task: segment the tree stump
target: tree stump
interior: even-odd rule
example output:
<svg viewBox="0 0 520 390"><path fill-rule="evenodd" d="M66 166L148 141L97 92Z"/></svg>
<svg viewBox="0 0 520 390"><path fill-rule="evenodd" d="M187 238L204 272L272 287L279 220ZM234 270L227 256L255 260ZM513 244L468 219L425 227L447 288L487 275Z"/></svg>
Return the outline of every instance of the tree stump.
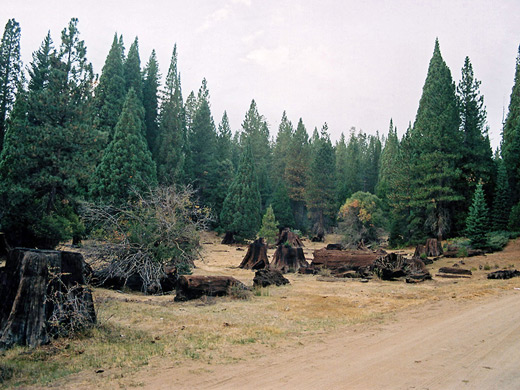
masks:
<svg viewBox="0 0 520 390"><path fill-rule="evenodd" d="M417 245L415 252L413 257L421 258L421 255L425 255L428 257L438 257L443 254L442 245L438 240L433 238L428 238L425 245L420 245L422 244Z"/></svg>
<svg viewBox="0 0 520 390"><path fill-rule="evenodd" d="M286 245L279 245L276 250L273 256L273 260L270 266L271 269L279 270L283 273L292 272L299 272L299 268L307 268L309 265L305 258L303 248L299 247L293 247Z"/></svg>
<svg viewBox="0 0 520 390"><path fill-rule="evenodd" d="M184 301L201 298L203 296L222 296L229 295L232 291L233 288L241 289L243 290L247 288L239 281L233 277L225 276L210 276L188 275L183 275L179 277L176 288L176 294L175 301Z"/></svg>
<svg viewBox="0 0 520 390"><path fill-rule="evenodd" d="M427 280L427 279L431 279L431 275L427 270L424 263L420 259L416 258L408 259L401 255L394 253L389 253L388 255L382 256L375 261L373 267L374 272L383 280L392 280L403 277L406 277L408 283Z"/></svg>
<svg viewBox="0 0 520 390"><path fill-rule="evenodd" d="M255 286L266 287L271 285L282 286L280 285L290 284L289 280L285 278L281 272L277 270L266 269L256 271L255 276L253 280L253 285Z"/></svg>
<svg viewBox="0 0 520 390"><path fill-rule="evenodd" d="M283 228L285 229L280 230L278 234L277 241L275 244L277 246L286 244L291 246L292 247L304 247L304 245L302 241L299 236L287 228Z"/></svg>
<svg viewBox="0 0 520 390"><path fill-rule="evenodd" d="M511 278L520 276L520 271L516 270L501 270L489 273L487 276L488 279L511 279Z"/></svg>
<svg viewBox="0 0 520 390"><path fill-rule="evenodd" d="M232 232L226 232L224 237L221 243L222 244L226 245L230 245L236 243L236 241L234 238L234 233Z"/></svg>
<svg viewBox="0 0 520 390"><path fill-rule="evenodd" d="M267 255L267 246L261 237L249 245L248 250L239 267L239 268L257 270L267 268L269 267L269 261Z"/></svg>
<svg viewBox="0 0 520 390"><path fill-rule="evenodd" d="M84 274L87 268L83 258L79 253L16 248L10 252L4 269L0 272L3 276L4 282L0 287L0 349L6 349L16 344L34 347L47 343L51 337L67 334L92 325L97 321L91 291L86 286Z"/></svg>

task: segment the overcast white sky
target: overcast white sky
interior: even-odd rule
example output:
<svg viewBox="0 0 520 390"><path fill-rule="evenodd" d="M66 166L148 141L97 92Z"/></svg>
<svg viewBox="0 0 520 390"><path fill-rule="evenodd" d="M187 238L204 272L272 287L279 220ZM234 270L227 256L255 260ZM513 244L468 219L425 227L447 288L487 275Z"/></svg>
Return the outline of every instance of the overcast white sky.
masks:
<svg viewBox="0 0 520 390"><path fill-rule="evenodd" d="M135 36L139 37L141 62L144 67L152 50L156 50L162 73L166 74L174 44L177 43L184 98L193 90L197 91L204 76L208 80L213 116L216 123L220 122L223 111L227 110L233 131L239 129L252 98L270 125L271 135L275 135L284 109L295 126L301 116L309 132L327 122L334 141L353 126L371 134L378 130L386 134L391 117L402 135L410 121L414 121L435 39L439 38L442 55L451 70L454 80L458 83L465 55L470 57L477 78L482 81L481 89L487 108L491 139L494 147L499 144L504 106L506 112L513 83L515 60L520 42L520 1L448 0L423 1L419 0L315 0L140 0L67 0L1 0L1 24L13 17L21 24L23 60L27 65L49 29L55 42L59 42L60 32L72 17L78 17L80 31L96 73L100 73L115 32L123 35L127 50Z"/></svg>

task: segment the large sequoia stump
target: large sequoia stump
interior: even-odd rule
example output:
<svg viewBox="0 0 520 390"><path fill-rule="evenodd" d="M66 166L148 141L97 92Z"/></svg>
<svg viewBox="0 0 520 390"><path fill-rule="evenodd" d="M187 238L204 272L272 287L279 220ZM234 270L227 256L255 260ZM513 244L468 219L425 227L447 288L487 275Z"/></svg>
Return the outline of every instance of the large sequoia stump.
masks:
<svg viewBox="0 0 520 390"><path fill-rule="evenodd" d="M239 281L233 277L225 276L209 276L181 275L177 283L175 301L185 301L200 298L203 296L223 296L228 295L232 292L232 288L245 289L247 288Z"/></svg>
<svg viewBox="0 0 520 390"><path fill-rule="evenodd" d="M356 271L362 273L367 273L377 259L387 252L382 251L372 252L374 251L358 250L331 250L325 249L315 250L313 254L314 258L311 264L311 268L317 269L322 268L326 268L330 270L332 274L338 274L350 271Z"/></svg>
<svg viewBox="0 0 520 390"><path fill-rule="evenodd" d="M273 260L270 266L271 270L272 269L278 270L283 273L292 272L299 272L299 268L307 268L309 265L305 258L303 248L299 247L292 247L288 245L279 245L276 250L273 256Z"/></svg>
<svg viewBox="0 0 520 390"><path fill-rule="evenodd" d="M269 267L269 261L267 255L267 246L261 237L250 244L247 252L244 258L238 268L257 270L267 268Z"/></svg>
<svg viewBox="0 0 520 390"><path fill-rule="evenodd" d="M422 254L428 257L438 257L443 254L442 245L438 240L433 238L428 238L425 245L417 245L415 250L414 257L420 258Z"/></svg>
<svg viewBox="0 0 520 390"><path fill-rule="evenodd" d="M96 322L96 316L91 291L86 287L85 274L87 267L81 254L70 252L50 251L16 248L8 254L6 265L0 272L0 279L3 283L0 287L0 349L8 348L16 344L34 347L47 343L51 337L75 331L85 327L90 326Z"/></svg>

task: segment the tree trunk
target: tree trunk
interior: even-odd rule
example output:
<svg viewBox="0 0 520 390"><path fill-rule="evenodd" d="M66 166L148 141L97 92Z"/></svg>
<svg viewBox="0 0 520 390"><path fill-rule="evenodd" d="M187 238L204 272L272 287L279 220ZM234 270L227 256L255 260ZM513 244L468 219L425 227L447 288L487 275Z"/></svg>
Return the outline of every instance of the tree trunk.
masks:
<svg viewBox="0 0 520 390"><path fill-rule="evenodd" d="M443 251L441 243L438 239L428 238L425 245L417 245L414 255L414 257L421 257L421 255L425 255L428 257L438 257L442 255Z"/></svg>
<svg viewBox="0 0 520 390"><path fill-rule="evenodd" d="M4 282L0 289L0 349L9 348L15 344L24 345L32 347L47 343L51 337L91 325L97 322L91 292L85 285L85 279L84 274L87 269L81 254L69 252L50 251L16 248L9 253L5 268L2 271Z"/></svg>
<svg viewBox="0 0 520 390"><path fill-rule="evenodd" d="M267 246L261 237L250 244L247 252L239 267L243 269L250 269L257 270L267 268L269 267L269 261L267 255Z"/></svg>
<svg viewBox="0 0 520 390"><path fill-rule="evenodd" d="M326 268L330 270L332 274L342 273L348 271L354 271L367 272L377 258L387 253L383 251L371 252L373 251L355 250L347 250L343 251L339 250L333 250L321 249L314 251L314 258L311 264L311 268L319 269L320 268Z"/></svg>

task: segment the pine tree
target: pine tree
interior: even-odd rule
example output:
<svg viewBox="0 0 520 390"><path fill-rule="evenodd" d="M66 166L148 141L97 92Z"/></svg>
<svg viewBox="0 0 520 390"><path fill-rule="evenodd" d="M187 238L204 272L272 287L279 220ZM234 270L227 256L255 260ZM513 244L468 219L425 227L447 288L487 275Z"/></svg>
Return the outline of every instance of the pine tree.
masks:
<svg viewBox="0 0 520 390"><path fill-rule="evenodd" d="M506 167L502 159L498 158L497 161L497 176L491 217L492 221L492 226L494 231L502 231L507 229L509 218L509 214L511 209L509 185L508 180Z"/></svg>
<svg viewBox="0 0 520 390"><path fill-rule="evenodd" d="M193 119L189 142L190 144L190 154L192 161L192 167L191 171L192 175L191 180L198 191L202 202L206 205L211 206L215 206L215 192L217 165L216 154L217 156L217 138L215 125L211 114L209 102L209 93L206 81L204 78L198 95L197 108Z"/></svg>
<svg viewBox="0 0 520 390"><path fill-rule="evenodd" d="M271 245L275 243L278 230L278 223L275 218L275 213L274 215L273 206L269 205L262 219L262 224L257 236L266 239L267 244Z"/></svg>
<svg viewBox="0 0 520 390"><path fill-rule="evenodd" d="M273 184L285 180L285 171L287 166L291 163L288 159L288 153L293 131L292 123L288 119L285 111L284 110L273 150L272 166L271 170L272 180Z"/></svg>
<svg viewBox="0 0 520 390"><path fill-rule="evenodd" d="M520 112L520 45L519 47L515 70L514 84L510 98L508 113L503 130L503 136L501 150L508 176L511 195L512 204L517 204L520 200Z"/></svg>
<svg viewBox="0 0 520 390"><path fill-rule="evenodd" d="M22 65L20 57L20 27L18 23L15 19L9 19L5 27L0 46L0 152L2 151L5 134L7 127L7 119L14 103L16 92L20 84L22 73Z"/></svg>
<svg viewBox="0 0 520 390"><path fill-rule="evenodd" d="M258 175L258 180L260 192L262 200L262 209L264 209L268 203L272 194L272 185L269 173L269 168L271 165L271 151L269 139L269 132L267 124L264 117L259 114L256 103L253 99L242 124L242 132L240 136L240 140L243 147L246 143L250 142L254 158L255 168Z"/></svg>
<svg viewBox="0 0 520 390"><path fill-rule="evenodd" d="M287 189L292 207L295 220L295 227L303 231L307 231L307 220L305 200L305 194L307 182L307 178L310 159L310 152L309 137L305 127L301 118L300 118L296 129L291 139L288 152L288 160L290 164L286 166L285 175L287 185Z"/></svg>
<svg viewBox="0 0 520 390"><path fill-rule="evenodd" d="M477 184L473 199L466 222L466 236L470 239L472 247L479 249L483 248L487 245L486 235L488 228L488 210L485 199L482 181Z"/></svg>
<svg viewBox="0 0 520 390"><path fill-rule="evenodd" d="M149 60L144 69L143 92L144 120L146 131L146 138L150 151L153 151L156 144L156 139L158 135L158 93L160 82L159 66L157 60L155 50L152 50Z"/></svg>
<svg viewBox="0 0 520 390"><path fill-rule="evenodd" d="M414 214L414 221L416 238L433 233L439 240L452 229L454 224L453 217L455 210L460 207L464 196L456 190L460 187L460 162L462 139L459 129L459 115L454 83L449 70L441 56L438 40L436 40L434 52L429 67L414 125L410 137L413 189L411 204Z"/></svg>
<svg viewBox="0 0 520 390"><path fill-rule="evenodd" d="M467 56L462 71L462 77L457 89L457 94L459 101L461 124L461 128L463 139L461 169L463 178L461 192L465 199L465 204L462 209L468 209L471 204L471 197L474 192L479 179L483 181L485 187L489 188L493 171L492 152L486 126L486 113L483 96L479 92L480 82L474 76L473 67Z"/></svg>
<svg viewBox="0 0 520 390"><path fill-rule="evenodd" d="M361 167L362 145L360 145L360 140L363 141L363 138L360 132L359 137L355 134L356 128L351 128L350 135L346 150L346 159L345 157L346 164L344 168L345 173L344 178L345 185L349 190L351 194L362 190L363 188L361 171Z"/></svg>
<svg viewBox="0 0 520 390"><path fill-rule="evenodd" d="M376 189L376 194L382 201L384 206L388 204L388 194L394 190L394 183L396 172L398 168L399 148L399 140L397 134L397 129L393 126L393 121L391 118L390 122L388 136L387 134L385 145L381 155L378 182Z"/></svg>
<svg viewBox="0 0 520 390"><path fill-rule="evenodd" d="M221 121L218 127L217 139L218 151L218 160L221 161L229 160L231 162L233 158L233 144L231 128L230 129L229 119L226 111L224 111Z"/></svg>
<svg viewBox="0 0 520 390"><path fill-rule="evenodd" d="M271 205L273 209L275 217L278 222L280 227L294 227L295 225L294 217L287 189L284 183L280 182L273 193L273 197Z"/></svg>
<svg viewBox="0 0 520 390"><path fill-rule="evenodd" d="M156 172L156 167L153 161L145 139L142 133L142 105L132 87L127 95L120 118L116 126L114 137L108 146L99 165L96 169L91 190L92 196L106 202L116 204L124 203L132 197L133 191L143 192L157 185Z"/></svg>
<svg viewBox="0 0 520 390"><path fill-rule="evenodd" d="M325 123L321 131L320 137L313 144L313 152L310 166L306 191L306 200L312 225L312 232L319 236L324 234L326 230L335 219L336 210L335 195L335 180L336 176L335 169L336 164L334 150L329 137L327 124Z"/></svg>
<svg viewBox="0 0 520 390"><path fill-rule="evenodd" d="M222 211L220 215L221 224L226 232L232 233L239 239L250 239L254 238L260 226L261 210L261 201L251 146L248 142L244 148L237 172L231 184L223 205Z"/></svg>
<svg viewBox="0 0 520 390"><path fill-rule="evenodd" d="M95 90L94 109L94 117L93 121L94 125L99 132L105 135L107 145L112 139L117 122L120 115L126 94L123 68L122 51L122 47L115 33L112 45L104 64L98 84Z"/></svg>
<svg viewBox="0 0 520 390"><path fill-rule="evenodd" d="M347 177L348 173L347 168L348 165L347 148L344 135L342 132L340 138L335 147L336 161L336 204L338 209L351 194L350 190L347 183Z"/></svg>
<svg viewBox="0 0 520 390"><path fill-rule="evenodd" d="M29 69L30 80L27 92L20 90L13 111L0 164L0 198L5 206L1 224L7 231L12 242L18 245L35 246L43 248L53 248L61 239L77 238L82 228L76 213L77 200L85 194L87 182L93 168L93 160L91 154L97 138L89 121L93 79L93 71L85 56L86 49L77 29L77 19L72 19L67 27L62 31L60 47L54 50L49 33L45 38L39 50L33 54L33 59Z"/></svg>
<svg viewBox="0 0 520 390"><path fill-rule="evenodd" d="M186 121L181 89L180 76L177 70L177 55L176 46L174 46L173 52L166 80L164 94L160 112L159 125L159 130L155 146L153 150L153 156L157 166L157 174L159 183L165 185L182 182L185 180L185 155L184 151L186 132Z"/></svg>
<svg viewBox="0 0 520 390"><path fill-rule="evenodd" d="M143 103L143 81L141 73L138 38L136 37L130 48L123 67L124 73L126 93L132 88L134 89L136 95L141 103Z"/></svg>

